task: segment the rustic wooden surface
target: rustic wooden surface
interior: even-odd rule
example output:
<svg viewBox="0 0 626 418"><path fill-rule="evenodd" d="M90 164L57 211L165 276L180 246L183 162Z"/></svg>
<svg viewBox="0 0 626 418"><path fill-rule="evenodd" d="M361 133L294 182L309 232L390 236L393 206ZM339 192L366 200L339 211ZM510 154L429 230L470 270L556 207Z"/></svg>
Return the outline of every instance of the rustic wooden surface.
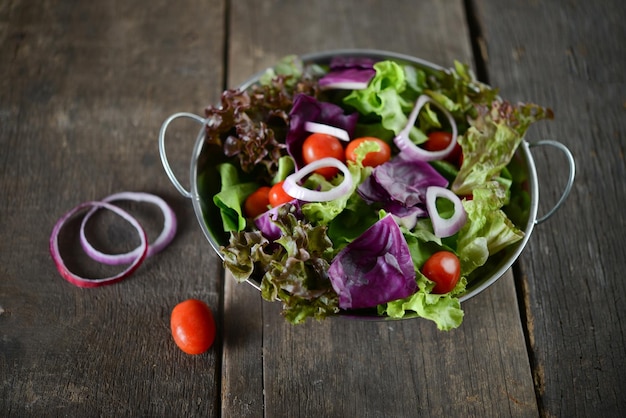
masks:
<svg viewBox="0 0 626 418"><path fill-rule="evenodd" d="M90 2L4 0L0 8L0 416L223 416L227 417L390 416L619 416L626 408L621 389L626 382L625 261L622 239L625 228L626 58L626 8L620 0L597 1L432 0L417 2L360 0L286 1L94 1ZM571 196L554 217L537 226L518 264L492 287L464 304L465 320L461 328L443 334L427 321L365 322L334 320L293 327L281 320L278 305L262 302L257 291L226 276L198 226L189 200L180 196L162 171L156 140L162 121L179 110L200 113L205 105L215 102L224 88L236 84L288 54L341 48L378 48L418 56L448 67L456 59L474 64L478 74L513 100L531 100L554 108L556 119L533 127L527 139L554 138L568 146L576 156L578 173ZM178 215L180 229L172 245L123 283L96 289L77 289L59 278L48 252L48 235L57 218L76 204L125 190L153 192L168 200ZM187 356L175 347L169 334L169 314L175 303L190 297L202 298L216 310L219 337L208 354ZM566 163L556 150L533 149L541 181L541 210L546 211L558 198L565 180ZM177 122L166 144L171 164L185 185L197 127ZM157 232L159 215L136 205L128 205ZM74 267L90 273L97 268L71 251Z"/></svg>
<svg viewBox="0 0 626 418"><path fill-rule="evenodd" d="M529 350L540 410L547 416L615 416L626 410L622 388L626 381L626 283L623 279L626 263L622 236L626 230L626 174L624 156L626 140L626 51L622 45L626 36L626 4L620 1L576 2L509 2L505 4L480 0L479 8L489 49L488 65L490 82L501 87L504 95L519 99L529 97L553 107L556 117L553 122L537 125L531 133L533 138L555 138L566 144L577 158L578 172L574 189L567 204L549 222L539 225L521 260ZM556 202L564 176L563 159L553 152L536 155L541 177L551 179L542 183L541 200ZM502 36L512 32L516 36Z"/></svg>

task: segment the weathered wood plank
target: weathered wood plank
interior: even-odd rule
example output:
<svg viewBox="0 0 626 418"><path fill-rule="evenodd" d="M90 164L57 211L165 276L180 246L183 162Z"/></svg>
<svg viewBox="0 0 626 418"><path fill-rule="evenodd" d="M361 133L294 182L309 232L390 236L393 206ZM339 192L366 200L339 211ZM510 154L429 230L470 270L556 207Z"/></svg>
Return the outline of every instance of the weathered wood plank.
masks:
<svg viewBox="0 0 626 418"><path fill-rule="evenodd" d="M626 335L625 309L626 286L623 276L626 266L622 242L626 223L623 209L626 205L624 149L626 145L626 119L624 114L626 53L622 43L626 37L626 9L620 0L552 2L525 2L480 0L478 4L489 54L488 69L491 81L502 87L502 94L517 100L528 99L553 107L556 117L554 121L538 125L529 135L529 139L554 138L566 144L576 157L578 174L572 194L565 206L549 221L538 226L522 259L533 367L542 416L617 416L626 409L626 402L621 392L624 383ZM541 198L544 212L556 201L563 187L567 169L563 158L555 151L537 152L537 163L541 181Z"/></svg>
<svg viewBox="0 0 626 418"><path fill-rule="evenodd" d="M240 329L225 329L225 348L232 344L231 337L238 342L237 358L224 363L224 391L231 399L237 394L245 394L246 403L224 402L222 411L224 416L397 416L533 416L537 409L511 273L484 293L465 304L466 320L460 329L447 333L438 332L432 323L417 320L400 322L363 322L333 320L293 327L283 321L276 304L262 303L259 315L259 296L246 286L226 285L226 300L239 315L246 315L242 326L253 333L248 342L240 346L245 339ZM452 65L454 58L471 63L472 57L462 2L429 1L418 6L404 2L323 1L314 3L269 1L260 3L232 2L231 7L229 54L229 85L235 85L287 54L354 47L384 49L418 56L443 65ZM257 367L253 380L227 380L227 376L250 376L249 367ZM259 375L263 380L263 387L258 385ZM225 319L234 326L236 319Z"/></svg>
<svg viewBox="0 0 626 418"><path fill-rule="evenodd" d="M534 128L528 139L550 136L566 143L578 158L579 174L572 197L553 219L537 227L522 259L520 287L526 290L526 315L534 376L530 372L511 274L465 305L466 319L462 328L444 335L426 321L364 323L338 320L292 327L283 322L277 305L261 302L258 292L227 277L220 326L223 336L209 353L195 358L181 354L169 339L169 309L187 296L203 298L220 313L223 271L199 229L189 201L178 195L162 172L156 147L157 132L164 118L175 111L201 112L204 105L217 101L224 76L224 2L135 2L74 2L47 0L35 6L25 1L11 0L0 3L0 247L0 416L218 415L233 416L410 416L414 415L531 416L538 412L531 377L536 379L540 414L547 416L614 416L626 407L618 391L624 369L624 283L618 279L625 266L619 239L624 228L624 117L624 7L615 0L596 2L476 2L487 45L490 82L501 87L504 96L552 105L558 119ZM349 47L389 49L450 65L453 59L472 61L462 2L433 1L418 6L397 2L231 2L228 85L234 85L286 54ZM180 227L175 243L155 260L149 260L133 278L114 287L86 290L74 288L60 279L48 257L47 238L54 221L74 204L122 190L151 191L166 197L179 215ZM542 210L547 210L560 191L565 168L560 156L537 149L535 153L542 180ZM180 122L168 138L168 156L185 184L191 148L198 129ZM132 205L156 233L158 214ZM73 264L90 273L94 268L80 259Z"/></svg>
<svg viewBox="0 0 626 418"><path fill-rule="evenodd" d="M189 297L202 298L218 310L221 290L221 268L197 227L189 201L179 196L163 173L158 155L157 136L162 121L174 111L198 111L220 93L223 74L221 59L224 40L224 9L222 1L142 2L81 2L50 0L36 3L14 0L0 4L0 226L0 416L146 416L213 415L219 403L220 347L203 356L189 357L178 350L169 336L169 314L174 304ZM179 234L172 245L155 259L148 260L132 278L115 286L95 289L77 289L60 278L48 254L48 236L56 219L76 204L123 190L156 192L172 204L180 220ZM194 125L191 139L173 131L168 148L170 159L185 177L189 171L190 154L198 127ZM210 10L199 22L197 10Z"/></svg>

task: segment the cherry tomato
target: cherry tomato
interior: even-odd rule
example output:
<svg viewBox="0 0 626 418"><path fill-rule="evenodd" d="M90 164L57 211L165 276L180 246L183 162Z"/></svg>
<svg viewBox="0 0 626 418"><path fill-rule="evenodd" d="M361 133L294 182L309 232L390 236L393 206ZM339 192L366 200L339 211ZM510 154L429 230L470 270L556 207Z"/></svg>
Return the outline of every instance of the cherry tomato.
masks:
<svg viewBox="0 0 626 418"><path fill-rule="evenodd" d="M214 318L211 310L204 302L196 299L189 299L176 305L172 311L170 323L173 338L178 347L184 352L188 354L199 354L203 353L209 349L213 343L216 335L216 327Z"/></svg>
<svg viewBox="0 0 626 418"><path fill-rule="evenodd" d="M314 133L305 139L302 148L302 157L305 163L308 164L326 157L332 157L344 162L345 160L345 155L343 147L340 141L336 137L326 134ZM334 167L324 167L314 171L317 173L322 175L327 179L331 179L338 173L338 169Z"/></svg>
<svg viewBox="0 0 626 418"><path fill-rule="evenodd" d="M291 202L294 198L286 193L283 187L284 182L280 182L272 186L269 192L269 202L272 207L276 207L284 203Z"/></svg>
<svg viewBox="0 0 626 418"><path fill-rule="evenodd" d="M374 137L360 137L349 142L345 150L346 160L352 161L356 161L357 157L355 153L356 148L364 142L369 141L375 142L379 145L380 149L379 151L371 151L366 154L362 162L363 166L375 167L388 161L391 157L391 148L386 142Z"/></svg>
<svg viewBox="0 0 626 418"><path fill-rule="evenodd" d="M450 292L456 285L460 277L460 262L458 258L454 253L447 251L440 251L433 254L424 264L421 270L424 275L430 280L436 283L435 287L433 288L432 293L439 294L444 294Z"/></svg>
<svg viewBox="0 0 626 418"><path fill-rule="evenodd" d="M244 212L247 217L251 218L255 218L261 214L267 211L270 204L269 199L270 187L266 186L262 186L254 192L247 197L244 203Z"/></svg>
<svg viewBox="0 0 626 418"><path fill-rule="evenodd" d="M440 151L446 149L452 140L452 134L448 132L442 131L434 131L429 133L428 139L424 144L424 148L429 151ZM444 159L447 161L460 167L460 159L462 156L462 151L461 147L457 142L455 146L449 155Z"/></svg>

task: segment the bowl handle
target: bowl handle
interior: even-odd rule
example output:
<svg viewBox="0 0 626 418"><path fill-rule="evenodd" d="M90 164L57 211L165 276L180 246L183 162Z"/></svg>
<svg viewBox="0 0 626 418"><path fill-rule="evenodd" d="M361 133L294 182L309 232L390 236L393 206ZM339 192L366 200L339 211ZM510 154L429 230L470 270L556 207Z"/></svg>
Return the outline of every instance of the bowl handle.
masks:
<svg viewBox="0 0 626 418"><path fill-rule="evenodd" d="M541 140L529 143L530 148L537 146L550 146L556 148L565 154L569 165L569 175L567 183L560 198L551 210L550 210L543 216L535 220L535 224L540 224L548 219L562 206L569 194L572 188L576 169L575 161L572 154L568 148L560 142L552 140Z"/></svg>
<svg viewBox="0 0 626 418"><path fill-rule="evenodd" d="M205 119L192 113L181 112L172 115L167 118L162 125L159 135L159 150L162 164L167 175L175 187L184 197L191 198L192 196L190 192L185 189L176 177L167 159L165 148L165 135L168 127L171 122L178 118L189 118L194 120L201 124L205 124Z"/></svg>

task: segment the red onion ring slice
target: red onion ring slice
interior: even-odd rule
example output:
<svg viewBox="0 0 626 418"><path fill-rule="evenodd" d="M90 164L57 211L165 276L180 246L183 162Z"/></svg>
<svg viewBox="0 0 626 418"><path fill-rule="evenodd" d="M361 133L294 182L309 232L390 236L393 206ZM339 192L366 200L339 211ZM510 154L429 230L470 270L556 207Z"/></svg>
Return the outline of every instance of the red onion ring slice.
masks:
<svg viewBox="0 0 626 418"><path fill-rule="evenodd" d="M329 125L308 121L305 124L305 128L308 132L324 134L330 135L335 137L344 142L349 142L350 140L349 134L346 130Z"/></svg>
<svg viewBox="0 0 626 418"><path fill-rule="evenodd" d="M153 243L148 245L148 258L164 249L173 239L176 233L177 225L177 221L173 211L164 200L154 194L135 192L121 192L109 196L101 200L103 202L110 202L122 200L128 200L140 202L146 202L154 204L162 211L164 218L163 228L160 234ZM95 207L88 212L81 222L80 231L80 242L85 252L94 260L109 265L118 265L131 263L142 251L140 246L129 252L121 254L109 254L103 253L93 247L86 237L85 232L85 226L88 221L99 208Z"/></svg>
<svg viewBox="0 0 626 418"><path fill-rule="evenodd" d="M147 237L145 232L137 220L128 213L116 206L105 202L90 201L81 204L75 207L62 216L54 226L50 237L49 244L50 253L58 271L65 280L79 287L89 288L112 284L122 280L132 274L141 264L147 255L148 249ZM62 228L70 218L80 211L90 207L104 208L112 211L117 214L131 224L136 230L140 238L141 242L139 247L140 251L138 255L125 270L113 276L105 278L95 279L84 278L70 271L65 264L60 254L58 242L58 237Z"/></svg>
<svg viewBox="0 0 626 418"><path fill-rule="evenodd" d="M296 199L308 202L323 202L337 199L351 192L353 185L353 178L348 168L339 160L331 157L327 157L313 162L307 165L298 171L288 176L283 183L283 188L287 194ZM341 183L332 189L327 191L310 190L298 184L306 176L318 169L324 167L334 167L338 169L343 173L344 177Z"/></svg>
<svg viewBox="0 0 626 418"><path fill-rule="evenodd" d="M428 213L432 223L434 232L437 237L442 238L448 237L453 235L461 229L467 220L467 215L465 210L459 197L450 190L443 187L435 186L429 186L426 192L426 204ZM441 217L436 208L436 199L439 197L450 200L454 205L454 214L449 218L445 218Z"/></svg>
<svg viewBox="0 0 626 418"><path fill-rule="evenodd" d="M329 83L324 85L320 85L321 90L339 89L346 90L361 90L367 88L370 82L346 81L341 82Z"/></svg>
<svg viewBox="0 0 626 418"><path fill-rule="evenodd" d="M401 151L411 158L418 160L425 161L441 160L448 156L456 146L458 134L457 126L453 117L447 109L430 97L426 95L419 96L413 109L408 119L407 125L403 129L394 139L395 143ZM410 130L414 126L420 111L425 104L429 102L436 106L446 117L452 128L452 138L450 143L444 150L438 151L429 151L418 146L411 141L409 137Z"/></svg>

